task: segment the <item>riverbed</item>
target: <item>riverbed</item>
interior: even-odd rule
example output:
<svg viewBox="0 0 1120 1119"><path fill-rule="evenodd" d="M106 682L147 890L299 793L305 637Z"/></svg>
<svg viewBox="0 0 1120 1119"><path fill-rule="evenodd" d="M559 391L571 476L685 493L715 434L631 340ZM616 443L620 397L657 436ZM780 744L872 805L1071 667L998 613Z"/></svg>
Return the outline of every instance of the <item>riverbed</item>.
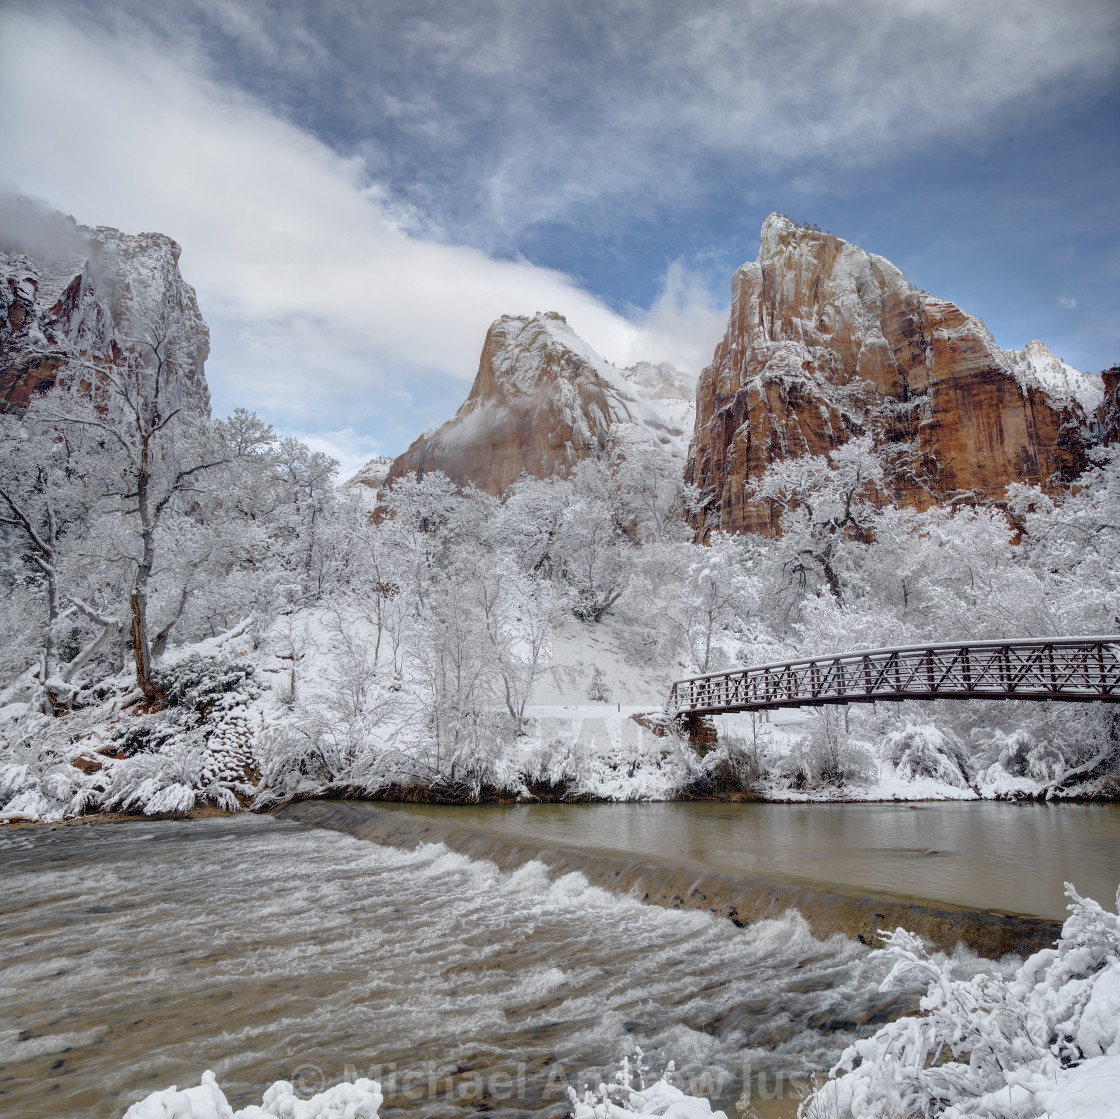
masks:
<svg viewBox="0 0 1120 1119"><path fill-rule="evenodd" d="M255 1101L274 1079L291 1079L307 1093L359 1075L385 1083L388 1115L442 1116L485 1109L498 1116L565 1116L565 1088L608 1078L622 1055L641 1047L653 1072L675 1059L682 1087L710 1097L731 1115L745 1088L761 1115L791 1115L809 1074L823 1074L850 1040L914 1006L918 992L878 993L885 965L860 941L837 934L821 940L794 910L739 925L709 912L652 905L530 858L507 868L436 845L392 846L265 816L71 826L0 832L0 1003L0 1112L25 1117L120 1116L130 1102L166 1085L188 1086L212 1068L236 1107ZM833 806L632 806L477 810L473 826L504 834L623 853L636 847L704 868L754 858L753 868L806 872L810 848L828 846L801 813L833 812ZM1021 828L1018 847L1055 834L1098 869L1078 883L1106 903L1118 880L1116 816L1059 805L1066 822L1009 814L1000 828ZM968 819L874 825L860 804L844 849L830 824L837 864L874 876L871 836L893 834L901 864L929 826L956 836ZM417 822L444 811L403 807L390 810ZM964 954L960 970L1010 968ZM759 809L789 810L788 825L752 816ZM1065 873L1066 862L1036 861L1034 875ZM1026 894L1043 900L1051 895L1035 880ZM1008 911L1043 910L1043 902L1024 901ZM921 809L925 812L987 809L955 805ZM787 847L800 834L801 855ZM772 833L787 826L785 844Z"/></svg>

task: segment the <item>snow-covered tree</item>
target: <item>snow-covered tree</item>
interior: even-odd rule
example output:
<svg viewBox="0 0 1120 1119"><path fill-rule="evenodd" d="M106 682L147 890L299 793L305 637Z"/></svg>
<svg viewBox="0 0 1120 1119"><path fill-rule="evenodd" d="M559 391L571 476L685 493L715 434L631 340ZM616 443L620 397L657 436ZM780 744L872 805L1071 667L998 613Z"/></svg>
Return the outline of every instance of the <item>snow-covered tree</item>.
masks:
<svg viewBox="0 0 1120 1119"><path fill-rule="evenodd" d="M769 467L761 479L751 485L752 497L767 501L776 512L781 534L780 550L789 585L799 595L812 591L817 580L822 578L829 592L841 603L845 596L845 578L853 549L873 539L876 520L884 501L885 473L881 457L875 452L870 437L864 436L842 445L826 456L803 456L778 460Z"/></svg>

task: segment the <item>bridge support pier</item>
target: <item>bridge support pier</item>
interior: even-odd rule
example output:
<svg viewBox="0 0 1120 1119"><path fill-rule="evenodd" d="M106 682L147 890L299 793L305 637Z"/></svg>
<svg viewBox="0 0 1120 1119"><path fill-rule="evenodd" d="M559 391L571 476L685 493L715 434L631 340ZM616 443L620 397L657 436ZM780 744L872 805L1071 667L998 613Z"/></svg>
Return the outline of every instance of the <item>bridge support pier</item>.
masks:
<svg viewBox="0 0 1120 1119"><path fill-rule="evenodd" d="M702 757L715 747L718 739L718 734L714 723L711 717L694 713L687 713L679 716L677 722L680 733L688 738L690 746Z"/></svg>

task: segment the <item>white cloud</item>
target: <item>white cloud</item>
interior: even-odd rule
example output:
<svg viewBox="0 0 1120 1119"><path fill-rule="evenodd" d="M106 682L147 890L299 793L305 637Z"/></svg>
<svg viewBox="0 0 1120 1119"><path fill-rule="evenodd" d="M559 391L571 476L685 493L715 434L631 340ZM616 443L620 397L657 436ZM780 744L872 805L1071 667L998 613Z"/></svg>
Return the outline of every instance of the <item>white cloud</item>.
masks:
<svg viewBox="0 0 1120 1119"><path fill-rule="evenodd" d="M1062 308L1066 310L1072 310L1076 308L1077 304L1076 298L1070 295L1063 294L1057 297L1057 304Z"/></svg>
<svg viewBox="0 0 1120 1119"><path fill-rule="evenodd" d="M322 452L337 460L339 464L337 480L341 482L348 480L372 458L384 453L379 443L370 437L357 432L352 426L338 430L327 430L309 433L298 431L292 433L308 445L312 450Z"/></svg>
<svg viewBox="0 0 1120 1119"><path fill-rule="evenodd" d="M943 148L1035 121L1067 100L1110 88L1120 56L1120 12L1114 0L1082 0L1062 6L1046 0L729 0L543 4L535 0L429 0L421 5L379 0L347 5L309 5L300 0L275 0L266 7L244 0L86 0L88 5L158 29L168 42L187 43L236 82L247 81L321 129L366 141L398 192L417 202L423 219L470 231L473 244L517 244L520 232L543 221L615 223L621 211L654 213L657 202L688 205L716 183L753 182L769 175L818 194L833 189L838 175L884 164L944 158Z"/></svg>
<svg viewBox="0 0 1120 1119"><path fill-rule="evenodd" d="M653 361L668 361L681 369L697 374L711 360L716 343L723 336L727 320L727 305L719 300L705 284L702 278L678 260L670 264L663 279L658 296L648 311L634 313L642 331L641 343L648 351L637 356Z"/></svg>
<svg viewBox="0 0 1120 1119"><path fill-rule="evenodd" d="M672 278L654 309L631 320L618 315L562 274L517 261L498 261L475 249L420 240L400 230L363 178L362 169L244 95L210 81L137 38L109 37L59 20L8 11L0 15L0 96L7 108L0 121L6 185L74 214L83 223L165 232L183 244L182 267L212 328L212 357L208 367L217 408L258 407L282 428L314 434L344 457L353 457L341 434L353 430L374 449L393 454L426 425L401 430L394 418L402 414L451 415L475 371L486 327L499 314L559 310L595 348L621 363L672 353L679 360L705 360L696 341L697 323L710 323L713 312L682 280Z"/></svg>

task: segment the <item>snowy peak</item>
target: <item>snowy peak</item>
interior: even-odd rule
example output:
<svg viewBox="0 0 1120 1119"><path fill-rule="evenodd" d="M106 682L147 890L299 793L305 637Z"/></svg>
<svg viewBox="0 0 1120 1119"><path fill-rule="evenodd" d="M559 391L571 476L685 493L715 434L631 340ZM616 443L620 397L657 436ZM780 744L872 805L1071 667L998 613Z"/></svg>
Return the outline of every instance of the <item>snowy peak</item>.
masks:
<svg viewBox="0 0 1120 1119"><path fill-rule="evenodd" d="M110 227L85 227L60 214L43 214L23 202L14 214L5 209L0 226L0 410L24 408L34 397L50 390L67 369L110 368L137 358L132 340L140 322L166 308L184 343L186 359L178 387L182 404L209 413L209 395L204 368L209 351L209 331L200 313L194 289L182 279L178 266L180 245L158 232L129 235Z"/></svg>
<svg viewBox="0 0 1120 1119"><path fill-rule="evenodd" d="M1101 405L1104 399L1104 383L1101 375L1081 372L1059 359L1041 341L1031 340L1023 349L1002 351L1020 384L1045 391L1054 401L1076 401L1086 413L1091 413Z"/></svg>
<svg viewBox="0 0 1120 1119"><path fill-rule="evenodd" d="M894 499L921 508L946 500L1000 501L1009 483L1024 482L1052 489L1075 477L1086 464L1084 446L1092 415L1104 396L1102 379L1076 372L1035 341L1018 351L1002 351L980 318L914 287L891 262L838 237L774 213L762 225L759 257L734 273L728 330L698 384L696 430L685 477L702 487L705 503L699 530L774 531L770 510L750 497L749 489L773 461L807 454L824 455L857 433L871 433L897 464Z"/></svg>
<svg viewBox="0 0 1120 1119"><path fill-rule="evenodd" d="M564 317L554 311L528 316L504 316L490 326L474 386L456 416L464 417L476 408L534 397L566 385L576 389L582 399L595 397L599 409L586 417L589 436L605 437L611 423L638 423L680 440L686 433L669 409L658 406L661 401L681 398L686 377L665 362L658 366L646 363L630 368L620 368L607 361L573 331ZM569 420L576 422L581 418L570 411L576 401L569 396L562 404Z"/></svg>
<svg viewBox="0 0 1120 1119"><path fill-rule="evenodd" d="M466 400L448 423L420 438L394 463L388 479L440 469L460 485L470 484L499 495L524 472L540 477L566 476L579 460L605 452L624 430L628 437L654 441L682 463L693 416L687 377L667 364L641 363L631 368L619 368L607 361L574 332L563 316L551 311L530 316L502 316L491 325L484 342L477 375Z"/></svg>
<svg viewBox="0 0 1120 1119"><path fill-rule="evenodd" d="M356 473L343 484L345 488L355 493L360 497L368 500L375 504L377 495L388 476L394 460L390 457L378 456L370 460Z"/></svg>

